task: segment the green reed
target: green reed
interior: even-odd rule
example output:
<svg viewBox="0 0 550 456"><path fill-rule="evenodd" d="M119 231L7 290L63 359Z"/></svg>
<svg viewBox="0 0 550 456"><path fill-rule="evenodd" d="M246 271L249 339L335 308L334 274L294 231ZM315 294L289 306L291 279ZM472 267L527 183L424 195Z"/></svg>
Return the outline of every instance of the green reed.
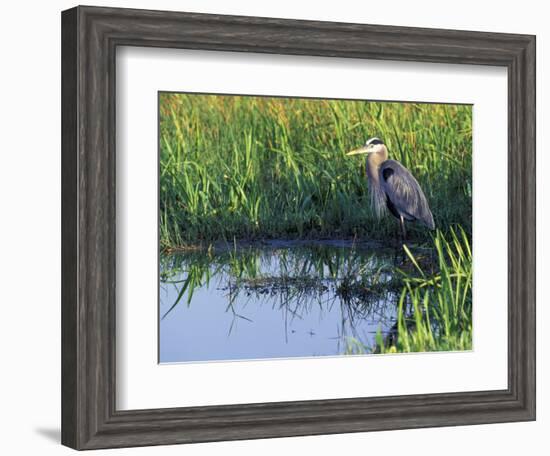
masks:
<svg viewBox="0 0 550 456"><path fill-rule="evenodd" d="M389 343L378 334L377 349L383 352L410 352L472 350L472 253L469 239L463 228L450 228L449 234L445 237L439 230L435 235L433 243L436 256L436 266L430 273L421 266L409 249L405 248L408 257L415 267L412 272L403 272L403 286L398 304L397 331L393 341Z"/></svg>
<svg viewBox="0 0 550 456"><path fill-rule="evenodd" d="M460 224L467 232L471 232L471 187L472 111L470 106L429 104L220 96L162 93L160 97L160 239L162 248L170 249L219 240L281 238L363 237L386 239L395 236L396 224L391 218L376 219L370 207L363 159L345 156L345 152L362 144L370 137L379 136L387 143L391 157L400 161L413 172L427 195L437 226L445 232L454 224ZM431 238L426 229L410 225L411 239L427 242Z"/></svg>

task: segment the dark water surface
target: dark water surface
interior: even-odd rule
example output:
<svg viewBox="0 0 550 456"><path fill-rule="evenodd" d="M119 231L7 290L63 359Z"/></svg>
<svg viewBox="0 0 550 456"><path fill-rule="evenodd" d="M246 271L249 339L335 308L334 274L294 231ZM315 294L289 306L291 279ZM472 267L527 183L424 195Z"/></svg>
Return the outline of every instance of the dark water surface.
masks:
<svg viewBox="0 0 550 456"><path fill-rule="evenodd" d="M377 246L341 241L330 241L313 243L276 241L268 243L232 246L161 256L159 327L160 340L159 359L160 363L177 362L324 356L370 353L376 345L375 336L379 329L384 337L395 323L399 285L393 274L392 253Z"/></svg>

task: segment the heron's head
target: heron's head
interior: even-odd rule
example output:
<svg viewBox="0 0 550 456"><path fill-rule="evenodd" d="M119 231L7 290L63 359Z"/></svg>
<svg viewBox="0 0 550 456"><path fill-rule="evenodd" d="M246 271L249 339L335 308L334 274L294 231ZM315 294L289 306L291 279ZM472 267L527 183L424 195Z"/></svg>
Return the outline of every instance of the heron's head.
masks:
<svg viewBox="0 0 550 456"><path fill-rule="evenodd" d="M350 156L354 155L371 154L378 154L387 156L387 150L385 145L381 139L374 137L367 141L364 145L358 148L347 153L346 155Z"/></svg>

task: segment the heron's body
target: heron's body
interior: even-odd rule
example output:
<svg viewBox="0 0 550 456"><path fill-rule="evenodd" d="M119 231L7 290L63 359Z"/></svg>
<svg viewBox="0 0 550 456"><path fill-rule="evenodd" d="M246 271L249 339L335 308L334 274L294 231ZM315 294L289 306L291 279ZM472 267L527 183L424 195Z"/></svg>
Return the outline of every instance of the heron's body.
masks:
<svg viewBox="0 0 550 456"><path fill-rule="evenodd" d="M404 221L417 221L431 229L435 228L434 220L425 195L419 184L410 171L397 161L389 159L387 149L383 142L377 138L372 138L361 148L348 154L367 154L366 168L372 205L378 217L382 216L387 210L400 221L403 237L405 237Z"/></svg>
<svg viewBox="0 0 550 456"><path fill-rule="evenodd" d="M394 160L385 160L378 166L369 166L367 161L367 174L369 177L369 186L371 194L377 200L373 202L378 215L382 215L384 212L376 207L387 208L392 215L399 219L402 217L407 221L417 221L423 224L429 228L434 229L434 220L426 198L420 186L412 174L400 163Z"/></svg>

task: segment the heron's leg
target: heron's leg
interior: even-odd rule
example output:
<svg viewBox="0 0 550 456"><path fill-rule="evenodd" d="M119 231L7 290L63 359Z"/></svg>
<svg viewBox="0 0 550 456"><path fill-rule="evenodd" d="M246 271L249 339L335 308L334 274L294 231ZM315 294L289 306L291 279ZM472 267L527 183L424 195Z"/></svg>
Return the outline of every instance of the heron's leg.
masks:
<svg viewBox="0 0 550 456"><path fill-rule="evenodd" d="M403 245L405 241L404 238L404 221L402 216L399 217L399 223L400 231L396 234L394 246L394 264L397 265L405 260L404 252L403 249Z"/></svg>
<svg viewBox="0 0 550 456"><path fill-rule="evenodd" d="M407 243L406 242L406 235L405 222L403 217L401 214L400 219L400 225L401 229L402 239L403 244Z"/></svg>
<svg viewBox="0 0 550 456"><path fill-rule="evenodd" d="M407 256L406 258L404 247L406 244L406 236L405 221L402 215L401 214L399 219L400 231L400 237L397 248L399 252L401 260L402 263L406 261Z"/></svg>

